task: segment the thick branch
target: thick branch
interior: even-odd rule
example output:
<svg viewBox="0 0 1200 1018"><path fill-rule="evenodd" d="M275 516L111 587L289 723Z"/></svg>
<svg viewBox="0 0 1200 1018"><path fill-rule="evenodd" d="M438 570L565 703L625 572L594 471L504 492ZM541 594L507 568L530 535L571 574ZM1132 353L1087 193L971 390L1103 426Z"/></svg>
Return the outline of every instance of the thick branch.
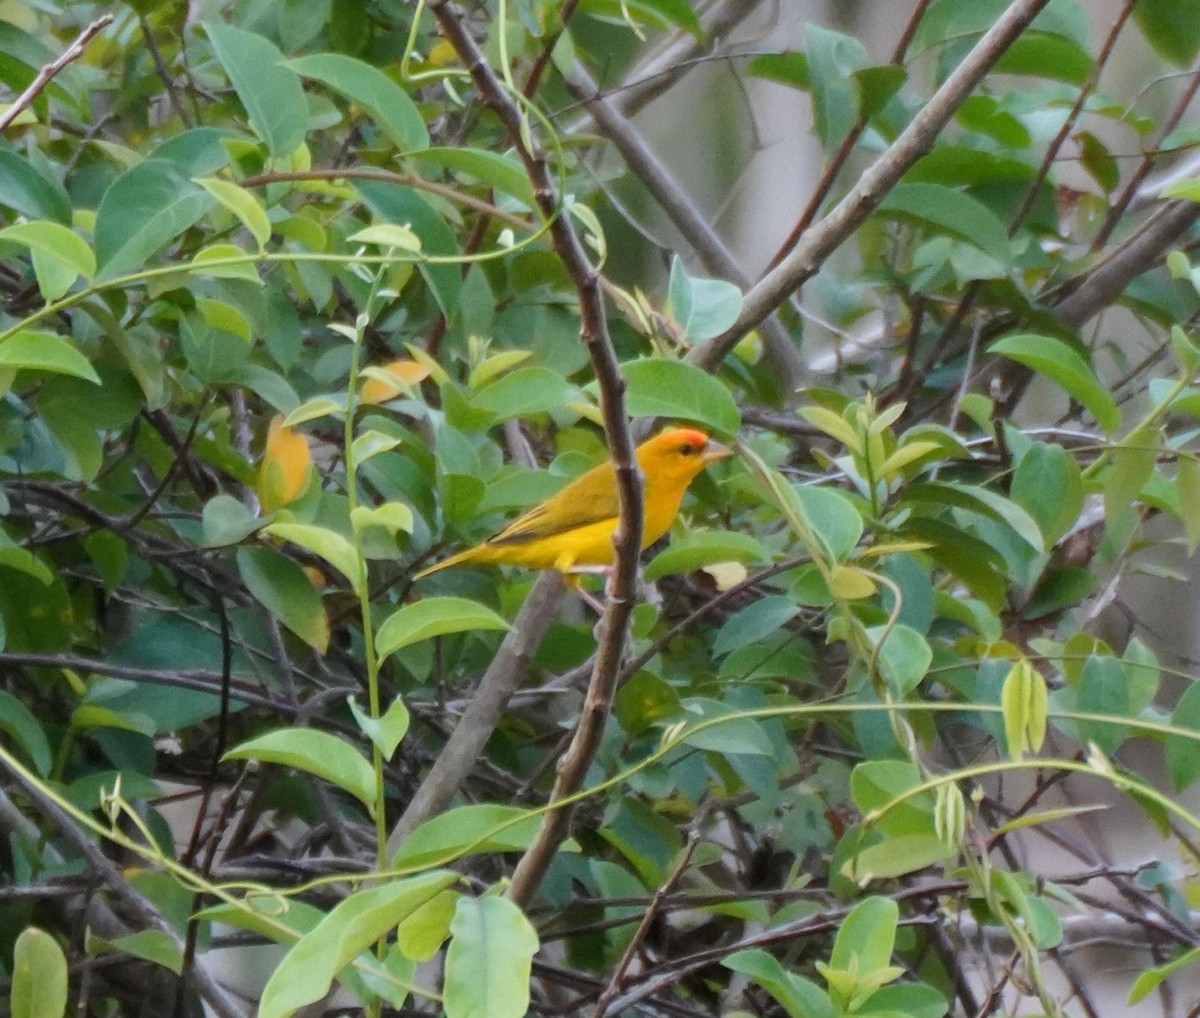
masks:
<svg viewBox="0 0 1200 1018"><path fill-rule="evenodd" d="M563 590L558 574L547 571L533 585L509 632L485 673L465 712L436 760L389 836L386 849L390 858L412 830L447 806L473 768L504 712L511 696L526 674L529 662L554 618Z"/></svg>
<svg viewBox="0 0 1200 1018"><path fill-rule="evenodd" d="M796 289L815 274L825 259L839 247L872 213L909 168L932 147L937 135L992 67L1049 0L1015 0L992 28L984 35L890 147L862 176L857 184L823 220L804 233L794 249L747 294L738 320L724 333L692 351L689 361L712 369L741 337L756 326Z"/></svg>

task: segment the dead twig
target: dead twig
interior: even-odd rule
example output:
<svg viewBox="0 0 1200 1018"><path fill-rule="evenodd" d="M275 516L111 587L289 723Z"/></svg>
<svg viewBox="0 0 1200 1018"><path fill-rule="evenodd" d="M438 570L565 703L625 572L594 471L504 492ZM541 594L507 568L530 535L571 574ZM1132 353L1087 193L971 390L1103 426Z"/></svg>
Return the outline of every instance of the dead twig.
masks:
<svg viewBox="0 0 1200 1018"><path fill-rule="evenodd" d="M108 14L95 20L85 27L65 51L53 61L45 65L39 70L30 84L0 116L0 131L9 126L18 115L30 105L56 75L67 65L81 56L88 42L114 20L114 15Z"/></svg>

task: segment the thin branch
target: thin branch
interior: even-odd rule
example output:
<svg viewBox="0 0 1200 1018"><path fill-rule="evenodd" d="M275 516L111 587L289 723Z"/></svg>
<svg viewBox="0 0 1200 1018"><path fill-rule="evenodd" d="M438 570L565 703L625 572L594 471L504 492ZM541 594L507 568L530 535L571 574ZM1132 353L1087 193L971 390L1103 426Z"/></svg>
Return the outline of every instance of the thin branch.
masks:
<svg viewBox="0 0 1200 1018"><path fill-rule="evenodd" d="M0 116L0 132L8 127L17 116L30 105L56 75L68 64L81 57L88 42L114 20L114 15L108 14L95 20L85 27L67 49L53 61L45 65L39 70L30 84Z"/></svg>
<svg viewBox="0 0 1200 1018"><path fill-rule="evenodd" d="M578 788L597 750L606 724L634 605L644 516L641 483L624 402L624 382L608 332L598 275L561 204L544 152L536 145L529 125L512 96L507 93L465 24L460 9L448 0L432 0L430 7L442 31L473 78L479 91L501 120L531 180L538 209L550 225L552 243L576 289L580 305L581 337L589 355L599 388L604 427L616 477L619 503L619 520L614 537L615 553L606 606L598 627L598 651L577 736L562 763L553 798L557 800ZM533 843L517 865L508 894L519 905L533 896L566 830L567 812L558 808L546 814Z"/></svg>
<svg viewBox="0 0 1200 1018"><path fill-rule="evenodd" d="M733 282L745 291L752 286L753 280L713 227L696 207L632 123L611 99L605 97L582 64L576 63L565 81L568 91L586 106L600 131L614 144L629 167L637 176L700 258L707 270ZM761 325L767 353L777 373L781 374L780 389L789 391L801 374L802 365L797 346L787 331L774 316L768 316Z"/></svg>
<svg viewBox="0 0 1200 1018"><path fill-rule="evenodd" d="M36 781L26 780L23 774L9 767L0 759L0 764L23 790L37 808L75 848L111 894L117 898L141 924L166 936L182 954L184 942L154 904L137 889L127 881L119 866L107 857L42 788ZM208 1006L221 1018L246 1018L247 1012L209 972L205 966L196 963L189 972L198 992Z"/></svg>
<svg viewBox="0 0 1200 1018"><path fill-rule="evenodd" d="M559 26L552 32L543 45L530 71L522 88L522 94L527 98L532 97L540 85L541 79L550 63L553 51L566 30L579 4L579 0L565 0L559 13Z"/></svg>
<svg viewBox="0 0 1200 1018"><path fill-rule="evenodd" d="M710 370L716 366L735 343L820 269L821 265L871 214L908 169L930 149L941 130L984 77L1049 0L1015 0L917 114L886 152L864 172L855 186L823 220L807 231L787 257L746 295L738 320L723 334L692 350L688 360Z"/></svg>
<svg viewBox="0 0 1200 1018"><path fill-rule="evenodd" d="M1136 195L1143 181L1149 173L1162 142L1176 127L1187 111L1200 86L1200 62L1192 64L1184 90L1169 114L1159 126L1142 161L1126 183L1121 192L1112 202L1107 215L1091 245L1091 251L1098 251L1108 240Z"/></svg>
<svg viewBox="0 0 1200 1018"><path fill-rule="evenodd" d="M646 59L631 69L625 82L605 89L605 95L611 97L624 115L632 116L669 90L694 67L701 63L755 55L743 53L715 53L717 44L738 25L762 6L762 0L722 0L711 5L710 10L701 15L702 34L698 37L689 32L678 31L663 41L657 53L647 54ZM570 135L587 131L586 116L571 123L564 132Z"/></svg>
<svg viewBox="0 0 1200 1018"><path fill-rule="evenodd" d="M701 828L708 811L702 808L692 822L688 840L675 865L657 890L642 916L635 933L627 945L606 987L597 1000L593 1013L593 1018L603 1018L608 1012L609 1006L620 991L627 971L641 945L658 915L664 900L687 869L699 843Z"/></svg>
<svg viewBox="0 0 1200 1018"><path fill-rule="evenodd" d="M190 129L195 126L194 119L181 100L173 78L156 43L146 14L139 14L139 22L144 40L149 51L157 73L165 88L171 105L185 126Z"/></svg>
<svg viewBox="0 0 1200 1018"><path fill-rule="evenodd" d="M73 654L40 653L16 651L2 651L0 655L0 665L59 668L110 676L127 680L194 690L220 696L223 686L222 672L203 669L164 670L122 665L99 659L93 659ZM290 717L297 711L284 702L249 690L244 682L233 682L229 694L232 699Z"/></svg>
<svg viewBox="0 0 1200 1018"><path fill-rule="evenodd" d="M768 271L775 268L795 245L799 239L812 223L867 125L869 119L862 114L843 139L837 151L826 165L801 215L768 264ZM903 30L889 62L894 65L902 65L908 47L926 10L933 0L918 0Z"/></svg>

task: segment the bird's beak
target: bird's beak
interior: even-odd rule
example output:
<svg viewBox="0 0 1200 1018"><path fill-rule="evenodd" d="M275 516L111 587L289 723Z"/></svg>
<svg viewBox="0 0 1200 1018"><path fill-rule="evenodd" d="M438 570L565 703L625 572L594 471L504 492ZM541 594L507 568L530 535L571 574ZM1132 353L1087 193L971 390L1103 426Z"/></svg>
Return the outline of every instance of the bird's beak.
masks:
<svg viewBox="0 0 1200 1018"><path fill-rule="evenodd" d="M729 457L733 455L733 451L727 447L710 439L706 444L701 454L703 460L707 463L714 462Z"/></svg>

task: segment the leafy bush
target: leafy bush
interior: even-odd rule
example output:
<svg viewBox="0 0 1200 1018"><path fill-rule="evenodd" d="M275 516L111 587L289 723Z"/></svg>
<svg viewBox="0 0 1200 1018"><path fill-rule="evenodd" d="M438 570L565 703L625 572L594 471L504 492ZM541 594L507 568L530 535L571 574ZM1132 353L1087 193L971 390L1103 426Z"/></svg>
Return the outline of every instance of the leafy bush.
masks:
<svg viewBox="0 0 1200 1018"><path fill-rule="evenodd" d="M750 54L729 39L758 5L652 0L455 4L260 0L250 4L31 5L0 6L0 76L13 96L0 153L0 381L0 714L5 884L0 900L0 954L13 1015L173 1013L286 1017L309 1005L463 1015L788 1013L796 1018L1014 1012L1029 995L1047 1015L1120 1009L1068 963L1073 915L1104 929L1107 895L1135 902L1125 925L1155 940L1129 998L1192 976L1195 816L1174 798L1200 776L1200 697L1189 673L1180 697L1138 625L1112 626L1126 574L1177 582L1152 550L1199 543L1197 275L1189 256L1200 192L1190 174L1148 197L1155 162L1195 141L1171 104L1098 87L1116 44L1140 33L1164 62L1192 64L1200 30L1163 0L1132 3L1094 40L1078 0L917 2L893 55L876 58L852 35L809 24L800 50ZM623 468L657 418L698 425L739 452L695 481L668 544L648 550L639 582L634 541L620 540L599 621L551 574L469 566L414 579L447 550L475 542L607 456ZM692 144L725 147L746 82L805 95L825 171L750 273L676 181L631 117L665 90L687 107ZM1189 863L1115 864L1071 822L1121 799ZM622 534L640 514L636 471L619 469ZM228 971L265 943L284 945L247 984ZM722 58L723 88L688 90L696 64ZM675 250L649 239L637 209L663 213ZM1139 765L1148 744L1165 754L1168 787ZM1047 843L1075 860L1048 872L1036 850ZM781 199L766 189L738 200L773 212Z"/></svg>

